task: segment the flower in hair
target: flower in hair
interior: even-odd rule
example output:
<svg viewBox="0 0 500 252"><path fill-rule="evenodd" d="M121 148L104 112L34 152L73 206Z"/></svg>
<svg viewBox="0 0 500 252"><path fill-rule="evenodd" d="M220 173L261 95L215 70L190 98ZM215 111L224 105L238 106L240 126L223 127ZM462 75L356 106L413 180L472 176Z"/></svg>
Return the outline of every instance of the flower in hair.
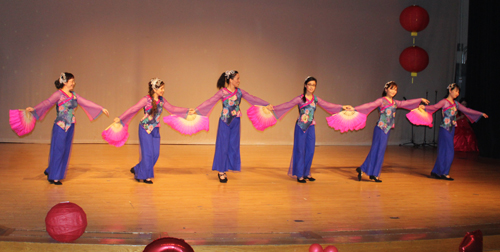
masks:
<svg viewBox="0 0 500 252"><path fill-rule="evenodd" d="M454 87L455 89L456 83L452 83L448 85L447 89L451 91Z"/></svg>
<svg viewBox="0 0 500 252"><path fill-rule="evenodd" d="M155 90L159 88L162 81L161 79L157 78L152 78L150 82L151 83L151 87Z"/></svg>
<svg viewBox="0 0 500 252"><path fill-rule="evenodd" d="M313 76L308 76L305 78L305 82L306 81Z"/></svg>
<svg viewBox="0 0 500 252"><path fill-rule="evenodd" d="M229 70L225 72L225 75L226 79L229 79L231 75L234 75L235 73L235 71L233 70Z"/></svg>
<svg viewBox="0 0 500 252"><path fill-rule="evenodd" d="M59 79L59 83L62 84L66 83L67 82L66 75L64 72L62 72Z"/></svg>
<svg viewBox="0 0 500 252"><path fill-rule="evenodd" d="M388 89L390 86L390 85L394 83L394 81L390 81L388 82L384 85L384 89Z"/></svg>

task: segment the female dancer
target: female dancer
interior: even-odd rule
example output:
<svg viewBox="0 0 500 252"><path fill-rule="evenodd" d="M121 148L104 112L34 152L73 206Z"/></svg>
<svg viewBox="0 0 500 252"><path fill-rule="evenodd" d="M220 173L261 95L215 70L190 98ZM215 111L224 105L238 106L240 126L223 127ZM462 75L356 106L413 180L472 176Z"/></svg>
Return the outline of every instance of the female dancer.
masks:
<svg viewBox="0 0 500 252"><path fill-rule="evenodd" d="M114 119L115 123L129 124L131 120L140 109L144 109L144 115L139 124L139 137L141 152L141 161L129 171L134 174L137 181L143 180L144 183L150 184L154 183L150 180L154 177L154 166L158 160L160 147L160 137L159 130L160 124L159 119L164 107L169 113L186 118L188 114L193 114L195 110L181 107L176 107L170 104L163 98L164 90L164 82L158 78L154 78L149 81L148 86L149 90L147 95L141 99L138 103L127 110L119 117Z"/></svg>
<svg viewBox="0 0 500 252"><path fill-rule="evenodd" d="M470 109L455 102L455 100L459 95L460 90L459 86L454 83L448 85L447 89L448 93L446 98L431 106L426 106L425 110L430 113L433 113L442 108L443 119L439 129L438 144L438 156L431 174L432 179L433 178L449 180L455 180L449 176L450 169L454 156L454 144L453 140L456 126L456 113L458 109L467 116L471 122L477 122L482 117L488 118L488 115L484 113Z"/></svg>
<svg viewBox="0 0 500 252"><path fill-rule="evenodd" d="M315 150L315 124L314 115L317 104L331 114L337 113L341 111L341 109L348 110L353 110L352 106L347 105L345 106L329 103L314 95L317 84L317 79L313 77L309 76L305 80L304 85L303 94L296 97L290 101L273 107L277 118L280 118L292 108L297 105L299 109L299 116L295 124L294 143L292 157L288 173L289 176L296 177L299 183L306 183L306 180L315 181L311 174L310 170Z"/></svg>
<svg viewBox="0 0 500 252"><path fill-rule="evenodd" d="M57 116L52 130L52 134L48 168L43 173L48 176L48 180L51 184L62 185L61 180L65 178L69 159L74 131L75 117L74 112L78 105L84 110L91 121L97 118L102 112L109 116L108 111L102 107L92 102L85 99L77 94L73 91L76 84L74 75L64 71L54 83L58 90L47 99L34 107L29 107L25 110L31 112L37 120L42 120L53 105L57 104L56 108Z"/></svg>
<svg viewBox="0 0 500 252"><path fill-rule="evenodd" d="M370 180L374 180L376 182L382 182L379 178L383 162L385 152L390 131L394 126L395 113L397 108L402 108L410 110L418 107L421 102L427 104L430 102L426 99L420 98L403 101L398 101L393 99L397 92L397 85L393 80L385 84L382 97L372 102L357 106L355 110L366 115L378 107L380 111L380 117L374 129L372 144L370 151L367 157L361 167L356 168L358 175L358 181L361 181L362 175L363 172L369 175Z"/></svg>
<svg viewBox="0 0 500 252"><path fill-rule="evenodd" d="M217 82L217 87L219 90L215 95L196 108L198 114L208 117L214 105L221 99L223 108L221 114L219 122L212 170L218 171L218 178L221 183L226 183L228 179L226 173L228 170L241 172L240 143L240 122L241 112L239 106L242 98L246 99L250 104L266 106L266 109L273 110L273 106L267 102L257 97L251 95L245 91L239 88L240 82L240 74L235 70L223 72Z"/></svg>

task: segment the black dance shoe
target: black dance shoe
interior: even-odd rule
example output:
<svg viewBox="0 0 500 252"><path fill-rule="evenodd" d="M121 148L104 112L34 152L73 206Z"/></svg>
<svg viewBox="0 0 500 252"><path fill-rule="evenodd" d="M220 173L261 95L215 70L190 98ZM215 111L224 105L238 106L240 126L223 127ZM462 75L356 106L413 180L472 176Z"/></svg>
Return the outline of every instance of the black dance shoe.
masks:
<svg viewBox="0 0 500 252"><path fill-rule="evenodd" d="M439 175L433 172L431 172L431 178L440 179L441 179L443 178Z"/></svg>
<svg viewBox="0 0 500 252"><path fill-rule="evenodd" d="M144 183L148 184L152 184L154 183L150 180L143 180ZM136 179L137 182L141 182L141 180L140 179Z"/></svg>
<svg viewBox="0 0 500 252"><path fill-rule="evenodd" d="M48 176L49 174L48 175L47 171L44 171L44 175Z"/></svg>
<svg viewBox="0 0 500 252"><path fill-rule="evenodd" d="M304 179L301 179L297 178L297 182L301 183L305 183L308 182Z"/></svg>
<svg viewBox="0 0 500 252"><path fill-rule="evenodd" d="M227 183L228 179L226 174L224 172L222 175L219 173L218 172L218 176L220 183ZM223 178L222 180L221 176L225 176L224 180Z"/></svg>
<svg viewBox="0 0 500 252"><path fill-rule="evenodd" d="M359 166L357 169L356 167L356 171L358 174L357 179L358 177L358 181L361 181L362 176L362 172Z"/></svg>
<svg viewBox="0 0 500 252"><path fill-rule="evenodd" d="M374 180L374 182L381 182L383 181L378 179L374 176L372 174L369 178L371 179L369 180Z"/></svg>
<svg viewBox="0 0 500 252"><path fill-rule="evenodd" d="M304 179L311 181L315 181L316 179L312 177L305 177Z"/></svg>
<svg viewBox="0 0 500 252"><path fill-rule="evenodd" d="M48 180L50 184L58 185L62 185L62 182L60 181L55 182L54 180Z"/></svg>
<svg viewBox="0 0 500 252"><path fill-rule="evenodd" d="M133 166L130 170L131 173L134 174L135 174L135 169Z"/></svg>
<svg viewBox="0 0 500 252"><path fill-rule="evenodd" d="M455 180L453 178L449 177L449 175L441 175L441 179L452 181Z"/></svg>

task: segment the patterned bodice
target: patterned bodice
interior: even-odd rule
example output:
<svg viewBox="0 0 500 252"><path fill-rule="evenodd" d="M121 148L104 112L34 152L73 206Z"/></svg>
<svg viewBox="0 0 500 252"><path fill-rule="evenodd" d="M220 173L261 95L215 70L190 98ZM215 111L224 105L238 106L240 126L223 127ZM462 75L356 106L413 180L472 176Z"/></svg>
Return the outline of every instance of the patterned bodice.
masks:
<svg viewBox="0 0 500 252"><path fill-rule="evenodd" d="M458 104L454 101L453 105L449 105L448 107L442 109L443 120L442 121L440 125L440 127L442 127L451 132L452 128L457 126L456 117L457 112L458 108Z"/></svg>
<svg viewBox="0 0 500 252"><path fill-rule="evenodd" d="M224 88L227 93L229 93L228 95L223 97L222 102L223 109L222 110L220 119L226 123L228 125L230 124L232 120L236 117L240 117L241 115L240 107L239 106L241 102L242 95L242 91L241 90L237 88L234 92L231 92L225 88Z"/></svg>
<svg viewBox="0 0 500 252"><path fill-rule="evenodd" d="M163 110L164 101L163 97L160 96L156 102L157 106L157 110L155 115L152 115L152 110L153 108L151 104L153 100L149 95L145 98L147 102L143 109L144 111L144 115L140 121L140 125L146 130L148 134L150 134L154 128L160 125L159 119L161 114Z"/></svg>
<svg viewBox="0 0 500 252"><path fill-rule="evenodd" d="M75 94L71 91L71 97L62 91L60 91L62 95L60 97L56 107L57 115L56 120L55 118L55 123L64 130L67 131L76 120L74 113L78 105L77 98Z"/></svg>
<svg viewBox="0 0 500 252"><path fill-rule="evenodd" d="M308 128L311 125L315 125L314 114L316 110L318 101L317 97L313 95L313 99L309 100L306 97L306 102L302 104L299 105L299 117L297 121L297 125L305 132ZM303 96L302 94L301 99Z"/></svg>
<svg viewBox="0 0 500 252"><path fill-rule="evenodd" d="M377 121L377 126L381 129L387 134L390 130L391 129L395 127L395 121L394 121L396 113L397 106L393 99L393 101L392 102L388 100L388 99L384 97L388 104L382 107L380 107L380 117L378 123Z"/></svg>

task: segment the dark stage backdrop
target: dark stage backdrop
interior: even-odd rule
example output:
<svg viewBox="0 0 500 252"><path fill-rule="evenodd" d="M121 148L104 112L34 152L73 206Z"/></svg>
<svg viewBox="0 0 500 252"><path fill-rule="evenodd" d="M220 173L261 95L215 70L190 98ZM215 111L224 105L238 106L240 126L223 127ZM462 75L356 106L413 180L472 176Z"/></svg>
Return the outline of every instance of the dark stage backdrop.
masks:
<svg viewBox="0 0 500 252"><path fill-rule="evenodd" d="M329 102L356 105L379 99L386 81L393 80L400 84L397 99L423 97L429 92L429 100L434 101L436 89L440 99L444 95L446 86L454 80L455 56L459 10L458 1L412 0L360 1L331 0L327 1L269 0L244 1L240 0L202 1L151 1L112 0L96 1L76 0L42 1L0 1L0 129L0 142L25 142L48 143L56 112L54 107L45 119L38 123L33 133L21 138L9 129L8 110L33 106L46 99L56 90L53 83L62 71L75 73L77 85L75 91L82 96L107 108L111 114L110 118L103 116L90 123L81 108L76 112L77 120L74 143L103 143L100 134L112 121L146 94L149 78L158 77L167 82L165 98L176 106L195 107L216 93L216 81L224 70L235 69L241 72L241 88L276 105L288 101L301 94L305 77L311 75L319 80L316 95ZM399 54L413 43L410 33L402 28L399 22L400 11L414 3L428 10L431 22L416 38L416 44L426 50L430 57L430 65L411 83L411 76L399 64ZM255 130L245 115L242 120L242 144L292 144L297 109L293 109L281 122L264 132ZM371 143L373 129L379 113L375 111L369 116L366 128L358 132L341 134L328 127L325 118L328 114L320 109L316 115L317 145L341 144L354 145ZM191 144L214 144L221 106L218 102L210 118L210 131L190 136L181 135L164 124L161 129L162 143ZM388 143L397 144L409 141L411 127L405 117L406 111L400 110ZM137 143L137 126L140 116L136 116L131 123L129 143ZM416 142L422 142L424 129L418 126L415 130ZM432 140L432 129L427 132L428 141ZM250 104L243 102L242 108L245 112Z"/></svg>
<svg viewBox="0 0 500 252"><path fill-rule="evenodd" d="M470 107L488 114L489 118L480 120L477 124L472 124L478 139L478 145L481 156L500 158L500 136L499 132L500 122L500 113L498 109L498 97L499 91L498 84L500 64L498 60L500 57L500 51L498 47L498 36L496 31L500 30L500 18L497 11L500 7L500 2L496 1L470 1L468 50L467 65L467 97Z"/></svg>

